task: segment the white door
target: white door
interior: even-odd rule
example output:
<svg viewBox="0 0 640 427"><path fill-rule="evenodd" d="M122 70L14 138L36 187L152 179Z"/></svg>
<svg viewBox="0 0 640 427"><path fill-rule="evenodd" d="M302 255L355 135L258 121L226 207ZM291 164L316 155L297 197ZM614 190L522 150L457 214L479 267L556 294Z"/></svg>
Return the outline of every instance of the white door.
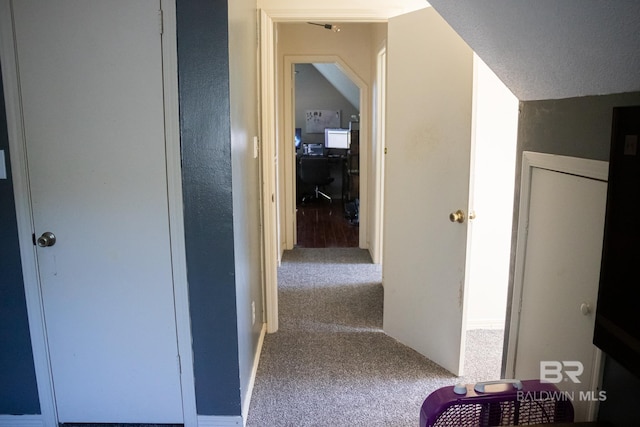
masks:
<svg viewBox="0 0 640 427"><path fill-rule="evenodd" d="M468 220L460 223L450 221L450 214L458 210L468 212L471 151L473 63L473 52L431 7L390 19L388 26L387 69L387 106L385 174L385 188L383 281L385 286L383 327L386 333L416 350L455 374L460 374L462 369L463 317Z"/></svg>
<svg viewBox="0 0 640 427"><path fill-rule="evenodd" d="M522 277L520 287L520 307L519 324L511 332L510 341L517 342L513 374L518 379L547 378L556 384L560 390L572 392L577 421L585 421L592 415L597 397L599 351L592 343L599 278L606 203L607 183L601 180L535 167L531 169L529 193L523 188L523 197L528 197L528 209L520 213L520 221L529 225L523 250L524 258L518 264L517 277ZM542 371L540 362L550 362ZM580 391L597 393L580 396ZM564 361L569 363L558 372L560 366ZM581 382L575 382L572 373L579 374L576 379Z"/></svg>
<svg viewBox="0 0 640 427"><path fill-rule="evenodd" d="M50 360L59 422L109 422L182 423L182 412L170 250L165 157L161 39L159 28L159 0L82 1L78 0L20 0L13 3L15 31L35 237L51 231L57 239L52 247L36 247Z"/></svg>

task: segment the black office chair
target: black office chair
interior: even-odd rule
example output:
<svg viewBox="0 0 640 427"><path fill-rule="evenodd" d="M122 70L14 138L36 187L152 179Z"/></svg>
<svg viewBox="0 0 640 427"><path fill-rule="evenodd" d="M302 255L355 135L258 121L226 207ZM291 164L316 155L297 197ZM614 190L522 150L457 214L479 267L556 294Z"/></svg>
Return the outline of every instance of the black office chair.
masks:
<svg viewBox="0 0 640 427"><path fill-rule="evenodd" d="M300 165L300 177L301 181L314 187L314 191L313 198L318 199L322 196L331 202L332 200L330 196L320 190L320 188L329 184L335 180L330 175L329 158L322 156L302 156L299 161ZM302 199L303 203L310 197L305 195Z"/></svg>

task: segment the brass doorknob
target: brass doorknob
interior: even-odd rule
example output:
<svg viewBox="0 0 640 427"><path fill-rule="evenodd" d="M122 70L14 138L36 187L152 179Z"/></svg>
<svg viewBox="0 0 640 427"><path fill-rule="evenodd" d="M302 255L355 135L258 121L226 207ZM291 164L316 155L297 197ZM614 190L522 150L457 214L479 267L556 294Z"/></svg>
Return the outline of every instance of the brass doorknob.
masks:
<svg viewBox="0 0 640 427"><path fill-rule="evenodd" d="M449 218L451 222L455 222L462 223L465 221L465 215L463 211L461 210L457 210L457 211L450 214Z"/></svg>

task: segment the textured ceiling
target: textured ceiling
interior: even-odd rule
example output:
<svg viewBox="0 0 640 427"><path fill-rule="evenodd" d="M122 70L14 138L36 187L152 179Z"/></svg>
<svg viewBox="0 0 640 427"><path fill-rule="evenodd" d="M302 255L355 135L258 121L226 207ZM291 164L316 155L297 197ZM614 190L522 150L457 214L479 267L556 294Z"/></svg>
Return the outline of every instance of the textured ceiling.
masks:
<svg viewBox="0 0 640 427"><path fill-rule="evenodd" d="M520 100L555 99L580 96L640 91L640 0L536 0L429 0L431 5L487 64Z"/></svg>

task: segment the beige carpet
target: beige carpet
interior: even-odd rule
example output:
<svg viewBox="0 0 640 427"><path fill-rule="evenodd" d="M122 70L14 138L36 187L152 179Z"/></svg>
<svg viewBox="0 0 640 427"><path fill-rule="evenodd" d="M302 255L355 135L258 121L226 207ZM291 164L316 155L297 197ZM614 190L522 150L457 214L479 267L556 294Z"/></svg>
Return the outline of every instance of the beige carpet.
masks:
<svg viewBox="0 0 640 427"><path fill-rule="evenodd" d="M267 426L318 426L417 427L420 407L427 395L438 388L462 381L468 383L499 378L502 349L502 331L469 330L464 378L458 378L421 355L384 334L382 330L382 314L383 292L380 266L373 265L367 251L356 249L296 249L285 253L278 275L279 293L280 331L266 336L261 357L247 423L248 427Z"/></svg>

